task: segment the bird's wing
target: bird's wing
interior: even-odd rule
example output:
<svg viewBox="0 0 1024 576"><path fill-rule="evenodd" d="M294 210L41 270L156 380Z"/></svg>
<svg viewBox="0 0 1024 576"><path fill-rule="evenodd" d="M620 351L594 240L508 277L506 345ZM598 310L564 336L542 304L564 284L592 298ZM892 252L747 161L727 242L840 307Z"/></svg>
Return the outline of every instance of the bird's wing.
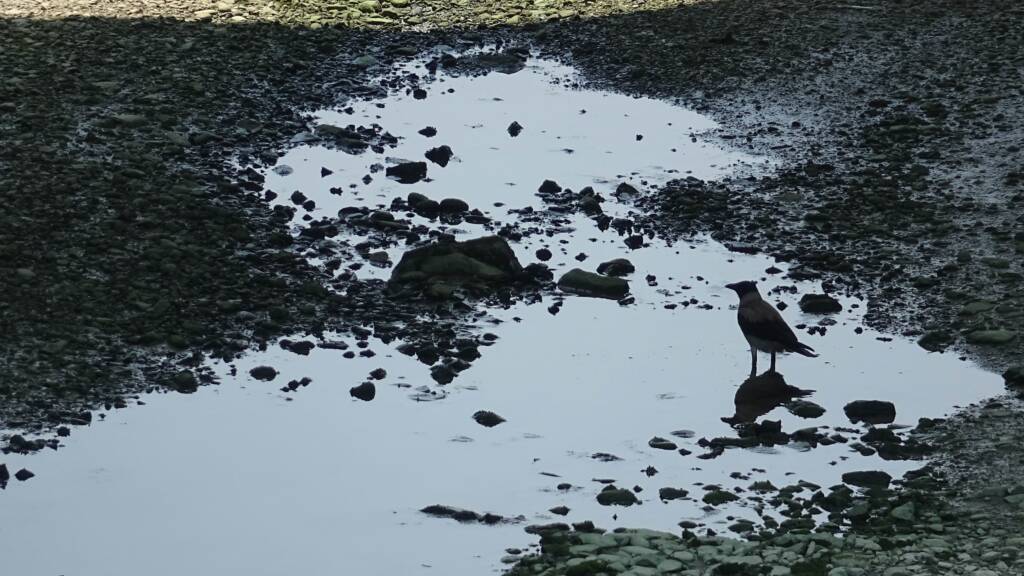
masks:
<svg viewBox="0 0 1024 576"><path fill-rule="evenodd" d="M798 344L797 337L776 309L767 302L761 300L738 308L738 320L741 330L746 334L767 341L777 342L788 348Z"/></svg>

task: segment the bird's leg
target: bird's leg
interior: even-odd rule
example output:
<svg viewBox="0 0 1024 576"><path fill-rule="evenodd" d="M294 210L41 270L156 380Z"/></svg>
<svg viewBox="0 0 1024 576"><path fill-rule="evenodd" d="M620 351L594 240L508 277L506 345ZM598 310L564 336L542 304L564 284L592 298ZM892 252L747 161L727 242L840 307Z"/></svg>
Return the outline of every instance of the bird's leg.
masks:
<svg viewBox="0 0 1024 576"><path fill-rule="evenodd" d="M756 350L752 345L751 348L751 353L752 361L750 377L752 378L756 376L757 355Z"/></svg>
<svg viewBox="0 0 1024 576"><path fill-rule="evenodd" d="M769 372L771 373L775 373L776 356L776 352L771 352L771 362Z"/></svg>

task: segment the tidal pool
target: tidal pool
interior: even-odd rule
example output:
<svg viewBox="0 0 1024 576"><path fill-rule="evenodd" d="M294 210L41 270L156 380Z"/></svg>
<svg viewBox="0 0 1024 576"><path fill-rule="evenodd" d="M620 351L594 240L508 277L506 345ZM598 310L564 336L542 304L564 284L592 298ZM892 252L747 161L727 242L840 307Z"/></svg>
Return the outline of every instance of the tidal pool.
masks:
<svg viewBox="0 0 1024 576"><path fill-rule="evenodd" d="M316 205L295 215L296 233L304 224L303 216L332 218L345 206L385 208L413 191L435 199L460 198L492 219L489 224L444 224L414 215L409 220L467 238L493 233L501 224L526 223L541 230L511 244L521 262L534 262L536 249L549 248L555 278L574 266L593 271L604 260L625 256L637 267L629 278L633 304L552 293L541 302L488 310L475 329L498 337L452 384L437 386L425 365L396 351L399 342L368 341L376 356L345 359L341 350L317 347L306 357L273 347L228 364L210 364L221 382L190 395L162 394L75 431L59 452L2 456L12 472L25 465L38 475L0 493L0 563L5 573L24 575L83 574L416 574L473 575L500 571L506 547L526 548L536 539L522 531L530 523L591 520L602 527L629 526L673 531L680 520L691 520L720 531L736 517L759 518L747 500L705 510L700 485L717 484L730 489L766 479L779 486L805 480L829 487L846 471L880 469L896 477L922 463L863 456L845 443L815 447L800 443L726 451L716 459L700 459L699 439L736 435L722 418L733 415L735 391L748 375L750 354L735 322L735 297L723 284L757 278L764 294L777 287L796 287L770 296L791 325L819 326L823 317L800 314L797 300L821 287L785 278L785 266L763 256L733 253L705 237L670 245L655 237L632 251L618 234L577 213L549 214L535 192L545 179L575 190L590 186L605 197L604 212L628 217L631 204L610 194L624 181L643 192L676 177L723 178L769 170L773 161L722 148L701 137L715 129L713 121L671 104L576 88L570 67L533 59L518 73L455 77L442 72L422 85L426 99L401 91L381 101L354 102L350 111L319 111L311 125L377 125L399 138L396 148L353 154L312 143L291 149L267 175L266 186L284 204L297 189ZM861 326L862 303L842 297L844 312L829 317L824 335L797 331L821 358L781 357L778 366L789 384L814 391L809 399L828 410L821 418L801 419L779 406L765 415L788 431L807 427L864 429L844 418L843 405L862 398L893 401L899 425L937 416L1001 391L1001 379L951 355L929 354L907 339L891 339ZM406 185L386 178L382 169L399 159L422 160L425 150L445 144L456 154L445 168L428 162L428 180ZM511 521L490 526L429 517L419 510L433 503L498 514ZM636 489L640 505L609 508L596 503L602 480ZM348 391L378 367L387 370L370 402L353 399ZM341 254L368 237L346 231L330 241ZM492 410L507 421L487 429L471 418L479 410ZM248 371L265 364L280 371L273 382L254 381ZM354 273L363 278L388 278L390 267L367 264ZM687 488L690 499L660 502L660 487ZM670 439L692 455L648 446L654 436ZM305 376L312 382L289 393L279 388ZM396 263L406 245L383 248ZM515 138L506 129L513 121L524 127ZM417 132L428 125L438 130L431 139ZM354 347L350 335L325 335ZM570 508L565 517L548 512L557 505ZM515 211L530 206L544 218Z"/></svg>

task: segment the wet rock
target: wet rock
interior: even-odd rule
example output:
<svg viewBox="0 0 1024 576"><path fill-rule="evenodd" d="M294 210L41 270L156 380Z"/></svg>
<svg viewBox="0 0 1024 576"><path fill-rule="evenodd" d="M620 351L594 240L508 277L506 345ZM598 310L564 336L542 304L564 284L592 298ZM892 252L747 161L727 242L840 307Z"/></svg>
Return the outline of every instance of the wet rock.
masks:
<svg viewBox="0 0 1024 576"><path fill-rule="evenodd" d="M351 396L363 401L370 401L374 399L376 392L375 385L371 382L364 382L357 386L350 388L350 394Z"/></svg>
<svg viewBox="0 0 1024 576"><path fill-rule="evenodd" d="M826 410L816 403L805 400L794 400L786 403L787 410L794 415L803 418L816 418L825 414Z"/></svg>
<svg viewBox="0 0 1024 576"><path fill-rule="evenodd" d="M600 202L595 196L586 196L579 201L579 206L580 210L589 215L599 214L603 212L603 210Z"/></svg>
<svg viewBox="0 0 1024 576"><path fill-rule="evenodd" d="M638 503L639 501L634 493L630 490L617 488L614 484L609 484L603 488L601 492L598 493L597 498L598 503L605 506L617 505L618 506L630 506Z"/></svg>
<svg viewBox="0 0 1024 576"><path fill-rule="evenodd" d="M413 98L417 100L422 100L426 98L428 94L426 90L422 88L415 88L412 92Z"/></svg>
<svg viewBox="0 0 1024 576"><path fill-rule="evenodd" d="M479 424L486 427L494 427L506 421L505 419L493 412L482 410L473 414L473 419Z"/></svg>
<svg viewBox="0 0 1024 576"><path fill-rule="evenodd" d="M376 380L380 380L384 379L387 375L387 371L383 368L377 368L372 371L369 374L370 377Z"/></svg>
<svg viewBox="0 0 1024 576"><path fill-rule="evenodd" d="M511 137L515 137L519 135L523 130L523 126L514 120L507 128L507 132Z"/></svg>
<svg viewBox="0 0 1024 576"><path fill-rule="evenodd" d="M628 282L619 278L613 278L575 268L561 276L558 282L558 287L564 291L576 293L581 295L614 299L618 299L626 295L629 291Z"/></svg>
<svg viewBox="0 0 1024 576"><path fill-rule="evenodd" d="M301 205L309 199L300 191L296 190L291 194L290 198L291 202L297 205Z"/></svg>
<svg viewBox="0 0 1024 576"><path fill-rule="evenodd" d="M437 129L431 126L428 126L418 131L418 133L428 138L436 136L437 132Z"/></svg>
<svg viewBox="0 0 1024 576"><path fill-rule="evenodd" d="M636 270L634 266L629 260L622 258L619 258L607 261L600 264L597 269L597 273L615 277L621 277L632 273Z"/></svg>
<svg viewBox="0 0 1024 576"><path fill-rule="evenodd" d="M667 450L676 450L678 445L664 438L660 437L653 437L648 443L649 446L656 449Z"/></svg>
<svg viewBox="0 0 1024 576"><path fill-rule="evenodd" d="M721 504L727 503L739 500L738 496L730 492L719 489L713 489L705 494L702 498L703 502L712 506L717 506Z"/></svg>
<svg viewBox="0 0 1024 576"><path fill-rule="evenodd" d="M1014 340L1017 336L1017 332L1001 329L996 330L980 330L969 332L966 336L967 342L972 344L987 345L1001 345L1006 344Z"/></svg>
<svg viewBox="0 0 1024 576"><path fill-rule="evenodd" d="M641 235L631 235L626 238L623 241L629 249L636 250L642 248L644 245L644 237Z"/></svg>
<svg viewBox="0 0 1024 576"><path fill-rule="evenodd" d="M478 522L486 524L496 524L507 521L505 518L499 515L489 513L481 514L468 510L442 505L431 505L420 510L420 512L431 516L442 518L450 518L462 522Z"/></svg>
<svg viewBox="0 0 1024 576"><path fill-rule="evenodd" d="M36 475L27 469L23 468L15 473L14 477L19 481L26 481Z"/></svg>
<svg viewBox="0 0 1024 576"><path fill-rule="evenodd" d="M591 458L602 462L606 462L619 461L623 459L613 454L601 452L591 454Z"/></svg>
<svg viewBox="0 0 1024 576"><path fill-rule="evenodd" d="M555 182L551 180L544 180L540 186L537 191L543 194L552 194L557 193L562 191L562 187Z"/></svg>
<svg viewBox="0 0 1024 576"><path fill-rule="evenodd" d="M314 343L310 341L293 341L284 339L279 342L279 346L283 349L299 355L308 356L312 350L316 347Z"/></svg>
<svg viewBox="0 0 1024 576"><path fill-rule="evenodd" d="M257 380L266 381L271 381L275 379L278 374L277 370L269 366L259 366L250 370L250 376Z"/></svg>
<svg viewBox="0 0 1024 576"><path fill-rule="evenodd" d="M890 510L890 516L899 521L908 523L913 522L916 518L916 507L914 501L909 501Z"/></svg>
<svg viewBox="0 0 1024 576"><path fill-rule="evenodd" d="M426 162L404 162L386 168L386 176L395 180L403 184L409 184L417 182L425 178L427 174L427 166Z"/></svg>
<svg viewBox="0 0 1024 576"><path fill-rule="evenodd" d="M853 422L859 421L871 424L886 424L891 423L895 420L896 412L894 404L888 401L866 400L859 400L848 403L843 409L847 417Z"/></svg>
<svg viewBox="0 0 1024 576"><path fill-rule="evenodd" d="M436 365L431 367L430 373L433 380L441 385L445 385L451 383L458 374L450 367L446 365Z"/></svg>
<svg viewBox="0 0 1024 576"><path fill-rule="evenodd" d="M630 184L624 182L619 184L614 192L614 195L621 200L627 200L635 198L640 195L638 190Z"/></svg>
<svg viewBox="0 0 1024 576"><path fill-rule="evenodd" d="M664 501L667 501L685 498L688 496L688 491L684 489L669 487L664 487L659 489L659 498Z"/></svg>
<svg viewBox="0 0 1024 576"><path fill-rule="evenodd" d="M6 464L0 463L0 488L4 487L10 478L10 474Z"/></svg>
<svg viewBox="0 0 1024 576"><path fill-rule="evenodd" d="M888 473L881 471L855 471L842 474L842 481L846 484L863 488L883 488L888 487L891 481L891 477Z"/></svg>
<svg viewBox="0 0 1024 576"><path fill-rule="evenodd" d="M459 214L467 212L469 209L468 203L460 199L452 198L445 198L439 204L439 208L442 213L451 214Z"/></svg>
<svg viewBox="0 0 1024 576"><path fill-rule="evenodd" d="M439 202L429 199L425 199L415 204L413 211L419 215L428 218L434 218L441 212L441 207Z"/></svg>
<svg viewBox="0 0 1024 576"><path fill-rule="evenodd" d="M56 431L59 437L69 437L71 434L71 429L66 426L59 426Z"/></svg>
<svg viewBox="0 0 1024 576"><path fill-rule="evenodd" d="M188 370L180 370L171 377L170 386L175 390L181 393L191 393L197 391L198 387L198 381L192 371Z"/></svg>
<svg viewBox="0 0 1024 576"><path fill-rule="evenodd" d="M453 151L448 145L443 145L438 147L432 148L425 153L425 157L432 162L442 167L446 167L453 156Z"/></svg>
<svg viewBox="0 0 1024 576"><path fill-rule="evenodd" d="M804 294L799 301L799 306L802 311L806 313L817 314L822 314L839 312L843 309L840 302L831 296L824 294Z"/></svg>
<svg viewBox="0 0 1024 576"><path fill-rule="evenodd" d="M535 256L540 260L544 262L548 261L552 258L553 254L550 250L545 248L541 248L535 252Z"/></svg>
<svg viewBox="0 0 1024 576"><path fill-rule="evenodd" d="M944 350L953 343L954 337L952 333L947 330L935 330L925 333L918 341L918 345L931 352L940 352Z"/></svg>
<svg viewBox="0 0 1024 576"><path fill-rule="evenodd" d="M1017 389L1024 389L1024 366L1015 366L1010 368L1003 373L1004 382L1007 387Z"/></svg>
<svg viewBox="0 0 1024 576"><path fill-rule="evenodd" d="M404 254L392 273L389 283L394 285L442 280L449 283L461 284L470 283L488 283L508 281L520 276L522 268L509 244L499 236L489 236L464 242L440 242L410 250Z"/></svg>
<svg viewBox="0 0 1024 576"><path fill-rule="evenodd" d="M549 509L549 512L559 515L564 516L570 512L569 508L563 505L564 506L559 506Z"/></svg>

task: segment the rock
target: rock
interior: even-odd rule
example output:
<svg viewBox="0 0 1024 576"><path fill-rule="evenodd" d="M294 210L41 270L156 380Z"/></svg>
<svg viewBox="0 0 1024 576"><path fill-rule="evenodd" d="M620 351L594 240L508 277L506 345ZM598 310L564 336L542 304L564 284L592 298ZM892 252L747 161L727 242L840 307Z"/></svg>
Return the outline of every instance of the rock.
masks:
<svg viewBox="0 0 1024 576"><path fill-rule="evenodd" d="M817 314L822 314L839 312L843 309L840 302L831 296L824 294L804 294L799 301L799 306L802 311L806 313Z"/></svg>
<svg viewBox="0 0 1024 576"><path fill-rule="evenodd" d="M630 490L617 488L612 484L608 484L602 491L598 493L597 498L598 503L605 506L615 505L622 506L630 506L638 503L639 501L634 493Z"/></svg>
<svg viewBox="0 0 1024 576"><path fill-rule="evenodd" d="M439 208L442 213L453 214L458 214L467 212L469 209L468 203L460 199L452 198L445 198L439 204Z"/></svg>
<svg viewBox="0 0 1024 576"><path fill-rule="evenodd" d="M871 424L886 424L891 423L895 420L896 412L894 404L888 401L866 400L859 400L848 403L844 408L844 412L851 422L857 422L859 421Z"/></svg>
<svg viewBox="0 0 1024 576"><path fill-rule="evenodd" d="M422 100L427 98L428 94L426 90L422 88L413 88L412 94L414 99L418 100Z"/></svg>
<svg viewBox="0 0 1024 576"><path fill-rule="evenodd" d="M670 487L664 487L659 489L659 498L664 501L674 500L684 498L688 496L688 490Z"/></svg>
<svg viewBox="0 0 1024 576"><path fill-rule="evenodd" d="M487 282L509 281L519 276L523 270L508 242L499 236L489 236L462 242L440 242L406 251L393 270L389 283L393 285L417 282L423 283L440 280L450 283Z"/></svg>
<svg viewBox="0 0 1024 576"><path fill-rule="evenodd" d="M554 181L550 180L544 180L540 186L537 191L543 194L550 194L557 193L562 191L562 187Z"/></svg>
<svg viewBox="0 0 1024 576"><path fill-rule="evenodd" d="M536 251L535 254L538 259L544 262L548 261L552 258L553 254L549 249L545 248L541 248Z"/></svg>
<svg viewBox="0 0 1024 576"><path fill-rule="evenodd" d="M564 506L559 506L549 509L551 513L563 516L567 515L570 511L570 509L563 505Z"/></svg>
<svg viewBox="0 0 1024 576"><path fill-rule="evenodd" d="M621 277L632 273L636 270L634 266L629 260L622 258L619 258L607 261L600 264L597 269L597 273L615 277Z"/></svg>
<svg viewBox="0 0 1024 576"><path fill-rule="evenodd" d="M198 381L192 371L185 369L177 372L171 379L171 387L175 390L181 393L191 393L196 391L198 387Z"/></svg>
<svg viewBox="0 0 1024 576"><path fill-rule="evenodd" d="M418 133L428 138L436 136L437 132L437 129L431 126L428 126L418 131Z"/></svg>
<svg viewBox="0 0 1024 576"><path fill-rule="evenodd" d="M357 386L350 388L350 395L363 401L370 401L374 399L376 391L375 386L372 382L364 382Z"/></svg>
<svg viewBox="0 0 1024 576"><path fill-rule="evenodd" d="M496 426L506 421L505 419L493 412L482 410L474 413L472 417L479 424L488 428Z"/></svg>
<svg viewBox="0 0 1024 576"><path fill-rule="evenodd" d="M718 489L707 492L703 497L702 501L709 505L716 506L722 504L739 500L738 496L730 492Z"/></svg>
<svg viewBox="0 0 1024 576"><path fill-rule="evenodd" d="M803 418L816 418L825 414L826 410L816 403L804 400L794 400L789 402L785 405L788 411L796 416Z"/></svg>
<svg viewBox="0 0 1024 576"><path fill-rule="evenodd" d="M890 514L894 519L905 522L913 522L916 517L916 509L913 501L909 501L892 509Z"/></svg>
<svg viewBox="0 0 1024 576"><path fill-rule="evenodd" d="M277 370L269 366L259 366L250 370L250 376L257 380L266 381L271 381L275 379L278 374Z"/></svg>
<svg viewBox="0 0 1024 576"><path fill-rule="evenodd" d="M1004 382L1007 387L1020 389L1024 388L1024 366L1015 366L1010 368L1003 373Z"/></svg>
<svg viewBox="0 0 1024 576"><path fill-rule="evenodd" d="M669 450L676 450L678 445L664 438L660 437L653 437L648 443L649 446L656 449Z"/></svg>
<svg viewBox="0 0 1024 576"><path fill-rule="evenodd" d="M310 354L311 350L315 348L315 344L310 341L300 341L294 342L283 338L279 343L279 346L283 349L299 355L306 356Z"/></svg>
<svg viewBox="0 0 1024 576"><path fill-rule="evenodd" d="M424 217L433 219L439 214L441 209L440 204L436 201L428 199L421 200L413 207L413 211L417 214Z"/></svg>
<svg viewBox="0 0 1024 576"><path fill-rule="evenodd" d="M0 464L0 487L2 487L8 482L10 478L10 474L6 465L7 464Z"/></svg>
<svg viewBox="0 0 1024 576"><path fill-rule="evenodd" d="M918 341L918 345L924 349L931 352L940 352L953 343L954 337L948 330L934 330L925 333Z"/></svg>
<svg viewBox="0 0 1024 576"><path fill-rule="evenodd" d="M27 469L23 468L14 473L14 477L19 481L26 481L36 475Z"/></svg>
<svg viewBox="0 0 1024 576"><path fill-rule="evenodd" d="M558 282L558 287L564 291L576 293L586 296L600 297L618 299L626 295L629 291L628 282L619 278L613 278L575 268L561 276Z"/></svg>
<svg viewBox="0 0 1024 576"><path fill-rule="evenodd" d="M1017 332L1001 329L995 330L980 330L969 332L966 336L967 342L972 344L991 345L1000 345L1008 343L1016 338Z"/></svg>
<svg viewBox="0 0 1024 576"><path fill-rule="evenodd" d="M888 487L891 481L891 477L888 473L881 471L855 471L842 474L842 480L845 484L865 488L870 488L879 487L884 488Z"/></svg>
<svg viewBox="0 0 1024 576"><path fill-rule="evenodd" d="M417 182L426 177L427 173L427 166L426 162L403 162L386 168L385 172L386 176L403 184L409 184Z"/></svg>
<svg viewBox="0 0 1024 576"><path fill-rule="evenodd" d="M420 193L412 192L407 195L406 201L410 208L414 208L423 202L431 200L425 195Z"/></svg>
<svg viewBox="0 0 1024 576"><path fill-rule="evenodd" d="M372 371L369 374L370 377L376 380L381 380L385 378L387 374L386 370L383 368L377 368Z"/></svg>
<svg viewBox="0 0 1024 576"><path fill-rule="evenodd" d="M523 130L523 126L514 120L507 128L507 132L511 137L515 137L519 135Z"/></svg>
<svg viewBox="0 0 1024 576"><path fill-rule="evenodd" d="M65 426L59 426L56 431L58 437L68 437L71 435L71 431L69 427Z"/></svg>
<svg viewBox="0 0 1024 576"><path fill-rule="evenodd" d="M290 199L292 203L297 205L301 205L309 199L300 191L296 190L291 194Z"/></svg>
<svg viewBox="0 0 1024 576"><path fill-rule="evenodd" d="M360 68L368 68L376 66L380 63L379 59L371 55L362 55L351 60L351 64Z"/></svg>
<svg viewBox="0 0 1024 576"><path fill-rule="evenodd" d="M446 167L453 155L452 149L446 145L441 145L443 146L436 147L429 150L425 153L425 157L432 162L441 166L442 167Z"/></svg>
<svg viewBox="0 0 1024 576"><path fill-rule="evenodd" d="M638 235L631 235L624 239L623 241L630 249L635 250L642 248L644 244L644 236L636 234Z"/></svg>

